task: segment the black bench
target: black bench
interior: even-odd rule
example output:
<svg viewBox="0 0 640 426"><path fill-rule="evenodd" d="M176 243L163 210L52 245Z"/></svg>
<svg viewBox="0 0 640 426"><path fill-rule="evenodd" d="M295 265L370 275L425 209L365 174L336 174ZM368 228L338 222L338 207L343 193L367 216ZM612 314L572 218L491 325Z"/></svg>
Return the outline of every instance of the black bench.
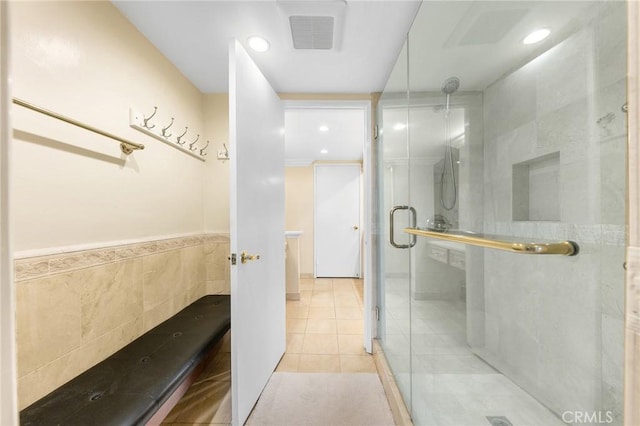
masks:
<svg viewBox="0 0 640 426"><path fill-rule="evenodd" d="M111 356L24 409L20 413L20 421L22 426L35 425L135 425L160 423L190 384L189 380L230 328L230 297L222 295L210 295L201 298L159 325L144 334ZM173 400L171 407L166 406Z"/></svg>

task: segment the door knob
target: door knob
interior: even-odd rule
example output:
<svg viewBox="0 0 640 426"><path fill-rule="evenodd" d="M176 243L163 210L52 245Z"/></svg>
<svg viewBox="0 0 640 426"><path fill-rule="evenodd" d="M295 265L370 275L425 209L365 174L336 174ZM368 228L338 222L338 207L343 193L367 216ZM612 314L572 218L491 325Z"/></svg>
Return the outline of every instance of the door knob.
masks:
<svg viewBox="0 0 640 426"><path fill-rule="evenodd" d="M245 250L241 254L241 262L242 264L246 264L249 261L258 260L260 259L260 255L259 254L253 255L248 254Z"/></svg>
<svg viewBox="0 0 640 426"><path fill-rule="evenodd" d="M353 229L356 230L360 229L359 228L358 225L353 225Z"/></svg>

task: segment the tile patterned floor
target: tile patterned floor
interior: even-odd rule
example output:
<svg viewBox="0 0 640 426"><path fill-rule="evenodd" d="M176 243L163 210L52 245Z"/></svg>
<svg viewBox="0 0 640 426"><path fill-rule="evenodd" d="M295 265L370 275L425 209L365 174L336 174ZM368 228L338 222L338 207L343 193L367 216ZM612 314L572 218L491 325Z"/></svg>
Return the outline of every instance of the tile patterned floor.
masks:
<svg viewBox="0 0 640 426"><path fill-rule="evenodd" d="M363 281L356 279L301 279L300 288L301 296L299 301L287 301L287 349L276 371L282 373L376 373L376 368L372 357L363 350ZM230 379L230 348L228 336L227 340L215 360L193 385L164 421L163 425L228 425L231 420Z"/></svg>
<svg viewBox="0 0 640 426"><path fill-rule="evenodd" d="M363 289L362 280L350 279L302 279L300 284L301 296L299 301L287 301L287 344L286 353L276 371L281 372L355 373L376 373L373 357L363 350Z"/></svg>
<svg viewBox="0 0 640 426"><path fill-rule="evenodd" d="M516 426L542 426L561 425L561 421L508 379L471 353L466 342L465 326L466 324L464 302L428 301L411 301L411 311L404 299L394 297L393 288L390 284L387 299L386 325L384 333L388 351L386 357L395 368L397 385L406 392L413 391L412 405L415 424L423 425L488 426L487 416L506 416ZM305 373L320 373L315 377L328 376L355 377L354 373L363 373L359 379L376 372L372 357L364 352L362 331L363 307L362 281L349 279L302 279L301 284L301 297L299 301L287 301L287 350L276 371L280 376L299 373L299 380L305 381ZM165 425L227 425L231 422L230 377L230 346L228 337L217 357L165 420ZM300 414L304 403L284 403L275 408L254 413L250 419L256 425L264 420L282 416L283 406L286 418ZM409 312L413 312L414 327L409 329ZM413 358L409 349L409 334L413 341ZM411 363L414 375L402 367ZM310 393L318 386L309 387ZM340 389L333 389L331 393L337 393Z"/></svg>
<svg viewBox="0 0 640 426"><path fill-rule="evenodd" d="M409 283L401 279L387 279L386 310L383 314L386 322L381 333L386 356L394 372L398 386L403 392L415 424L422 426L491 426L487 417L506 417L515 426L559 426L564 424L560 419L509 379L473 353L467 344L466 329L466 306L464 301L428 300L410 300L406 294Z"/></svg>

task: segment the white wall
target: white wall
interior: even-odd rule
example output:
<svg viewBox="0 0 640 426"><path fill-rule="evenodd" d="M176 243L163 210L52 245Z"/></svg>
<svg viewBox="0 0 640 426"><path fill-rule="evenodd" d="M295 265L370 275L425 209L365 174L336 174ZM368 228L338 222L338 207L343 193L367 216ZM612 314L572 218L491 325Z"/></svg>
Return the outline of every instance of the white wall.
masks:
<svg viewBox="0 0 640 426"><path fill-rule="evenodd" d="M484 215L486 233L555 240L573 240L580 245L580 254L574 257L527 257L494 251L484 251L484 299L486 315L486 350L491 363L557 413L572 410L612 412L616 418L615 424L622 424L622 402L624 274L625 218L625 169L627 132L626 115L620 109L626 101L626 58L625 3L610 3L597 6L595 18L551 49L493 84L484 92L485 132ZM555 203L560 214L560 221L513 221L513 165L542 158L559 152L558 174ZM609 122L599 120L608 113L615 117Z"/></svg>
<svg viewBox="0 0 640 426"><path fill-rule="evenodd" d="M129 108L133 106L149 114L158 106L156 126L166 125L175 116L175 131L189 127L188 140L193 140L198 132L203 142L207 139L203 121L203 95L171 64L108 2L14 2L11 9L14 96L136 142L145 144L146 148L127 157L121 154L118 143L19 107L14 108L13 209L16 251L53 250L61 247L160 237L202 232L204 228L203 211L203 185L204 163L129 127Z"/></svg>

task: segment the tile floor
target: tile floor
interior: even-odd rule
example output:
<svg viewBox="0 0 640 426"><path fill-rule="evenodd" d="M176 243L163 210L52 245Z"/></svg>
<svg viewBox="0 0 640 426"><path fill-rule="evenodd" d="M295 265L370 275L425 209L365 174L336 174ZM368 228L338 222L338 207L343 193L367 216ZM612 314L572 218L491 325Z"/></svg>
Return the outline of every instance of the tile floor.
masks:
<svg viewBox="0 0 640 426"><path fill-rule="evenodd" d="M505 416L516 426L547 426L564 424L557 417L508 379L472 353L466 342L466 309L463 301L410 301L404 295L407 283L398 280L388 282L383 344L386 348L386 356L394 371L397 384L408 395L413 395L407 404L411 406L415 425L490 426L487 416ZM287 302L287 350L276 371L280 374L301 373L299 379L305 381L309 373L342 376L355 376L335 373L364 373L370 377L377 371L372 358L362 350L363 292L362 280L342 279L302 279L301 284L301 300ZM228 425L231 420L230 380L230 354L228 340L214 361L165 420L165 425ZM270 409L250 419L249 423L256 424L275 415L291 418L301 405L284 403L284 409ZM320 387L314 384L309 391ZM413 316L413 327L408 321ZM413 352L408 346L413 343Z"/></svg>
<svg viewBox="0 0 640 426"><path fill-rule="evenodd" d="M376 368L372 357L363 350L363 287L362 280L352 279L302 279L300 285L300 301L287 301L287 345L286 352L276 371L281 372L357 373L376 373Z"/></svg>
<svg viewBox="0 0 640 426"><path fill-rule="evenodd" d="M363 350L363 281L356 279L301 279L300 288L301 298L297 301L287 301L287 346L286 351L276 371L282 373L377 373L373 358ZM228 425L231 420L230 379L230 348L228 336L225 343L214 361L193 385L164 421L162 425Z"/></svg>
<svg viewBox="0 0 640 426"><path fill-rule="evenodd" d="M467 344L466 333L466 303L462 300L410 300L407 294L408 282L402 279L388 279L386 283L386 308L382 318L386 321L381 330L381 343L395 376L398 387L402 390L407 406L411 408L414 424L424 426L491 426L488 417L505 417L515 426L559 426L564 424L559 418L509 379L473 353Z"/></svg>

